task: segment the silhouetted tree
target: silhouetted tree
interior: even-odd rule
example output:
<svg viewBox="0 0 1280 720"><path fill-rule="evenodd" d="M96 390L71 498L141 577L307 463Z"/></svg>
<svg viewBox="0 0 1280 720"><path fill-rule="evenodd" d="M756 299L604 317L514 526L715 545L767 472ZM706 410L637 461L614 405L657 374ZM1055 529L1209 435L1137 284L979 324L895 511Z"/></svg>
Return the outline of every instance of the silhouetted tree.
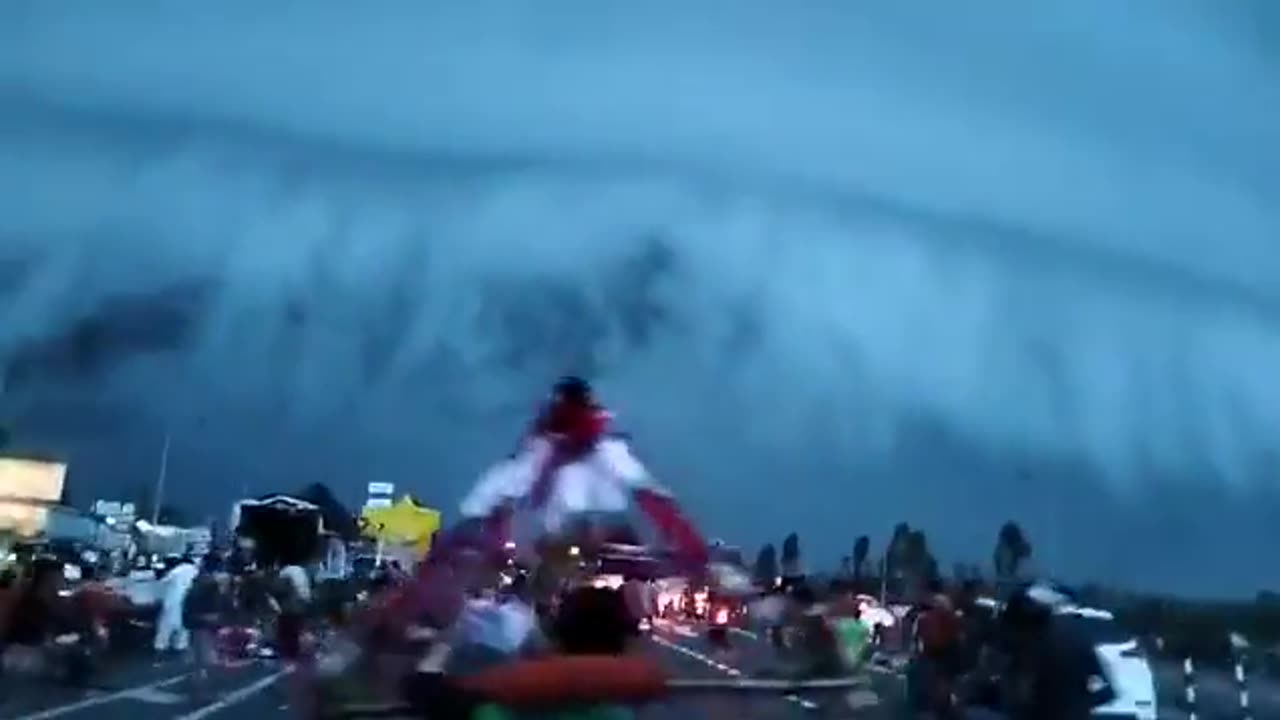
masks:
<svg viewBox="0 0 1280 720"><path fill-rule="evenodd" d="M842 580L852 578L853 576L853 570L852 555L846 555L841 558L840 563L839 576Z"/></svg>
<svg viewBox="0 0 1280 720"><path fill-rule="evenodd" d="M784 539L781 556L781 572L784 577L797 577L801 575L801 556L799 539L797 533L792 532Z"/></svg>
<svg viewBox="0 0 1280 720"><path fill-rule="evenodd" d="M853 549L852 561L853 565L853 574L855 579L861 579L864 573L870 550L870 541L869 537L865 535L861 535L856 540Z"/></svg>
<svg viewBox="0 0 1280 720"><path fill-rule="evenodd" d="M904 574L906 562L907 539L911 532L910 526L904 522L899 522L894 528L889 542L885 549L884 570L885 574L890 581L902 580Z"/></svg>
<svg viewBox="0 0 1280 720"><path fill-rule="evenodd" d="M333 492L326 484L317 482L308 485L299 492L296 497L316 505L319 509L326 529L347 540L352 540L358 536L358 531L356 517L338 500Z"/></svg>
<svg viewBox="0 0 1280 720"><path fill-rule="evenodd" d="M937 560L931 554L925 533L921 530L909 530L903 541L902 561L902 570L907 592L913 595L918 595L923 592L927 585L938 578Z"/></svg>
<svg viewBox="0 0 1280 720"><path fill-rule="evenodd" d="M1021 528L1016 522L1008 521L1000 528L993 556L994 571L998 582L1006 583L1016 578L1020 569L1032 553L1032 547Z"/></svg>
<svg viewBox="0 0 1280 720"><path fill-rule="evenodd" d="M771 543L763 546L756 557L754 568L754 580L763 587L772 587L778 575L778 558L775 546Z"/></svg>

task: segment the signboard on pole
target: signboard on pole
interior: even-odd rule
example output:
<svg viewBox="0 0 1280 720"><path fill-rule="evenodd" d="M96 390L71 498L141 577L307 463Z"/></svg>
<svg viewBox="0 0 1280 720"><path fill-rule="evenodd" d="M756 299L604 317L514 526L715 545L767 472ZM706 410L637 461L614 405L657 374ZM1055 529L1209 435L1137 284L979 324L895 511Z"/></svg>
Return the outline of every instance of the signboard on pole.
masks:
<svg viewBox="0 0 1280 720"><path fill-rule="evenodd" d="M122 528L131 528L136 518L136 508L134 503L117 501L98 500L93 503L92 513L105 519L108 524Z"/></svg>
<svg viewBox="0 0 1280 720"><path fill-rule="evenodd" d="M367 497L364 508L384 508L392 506L395 487L393 483L379 482L371 482L367 484Z"/></svg>

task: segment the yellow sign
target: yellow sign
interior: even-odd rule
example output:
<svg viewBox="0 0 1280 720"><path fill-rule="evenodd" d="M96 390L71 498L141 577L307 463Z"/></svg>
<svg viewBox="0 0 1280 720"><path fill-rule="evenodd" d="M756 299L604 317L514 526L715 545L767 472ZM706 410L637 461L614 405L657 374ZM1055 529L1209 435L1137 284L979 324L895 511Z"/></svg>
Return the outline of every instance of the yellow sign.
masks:
<svg viewBox="0 0 1280 720"><path fill-rule="evenodd" d="M419 505L407 496L388 507L366 507L362 513L360 523L363 532L366 536L389 544L408 545L423 553L429 549L432 537L440 527L441 516L439 511Z"/></svg>

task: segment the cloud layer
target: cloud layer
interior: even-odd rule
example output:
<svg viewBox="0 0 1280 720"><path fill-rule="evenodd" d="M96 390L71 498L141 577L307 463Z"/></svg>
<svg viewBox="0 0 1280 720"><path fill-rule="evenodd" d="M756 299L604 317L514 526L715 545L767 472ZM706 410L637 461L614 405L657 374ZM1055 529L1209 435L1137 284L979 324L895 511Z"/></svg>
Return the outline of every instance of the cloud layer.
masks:
<svg viewBox="0 0 1280 720"><path fill-rule="evenodd" d="M32 440L70 449L98 487L147 477L162 424L178 428L177 464L192 502L219 502L290 476L325 477L353 497L368 478L391 478L447 505L491 454L505 450L547 379L570 367L593 373L646 454L717 531L754 543L763 512L812 531L814 553L838 554L861 528L879 531L901 517L924 523L955 553L985 554L996 521L1023 516L1050 563L1066 572L1170 583L1176 572L1150 564L1151 557L1217 557L1227 545L1280 541L1264 520L1276 489L1275 429L1280 426L1280 252L1280 96L1276 14L1267 3L1237 3L1230 17L1194 2L1084 3L1032 11L1003 1L965 17L814 2L802 14L773 3L689 6L561 2L553 8L494 3L428 12L414 4L383 3L354 15L340 3L224 3L200 10L164 3L9 3L0 31L0 348L6 367L3 409ZM1260 576L1243 562L1215 572L1241 588ZM1121 559L1102 552L1129 532L1143 536ZM1230 513L1238 535L1213 537L1222 513Z"/></svg>

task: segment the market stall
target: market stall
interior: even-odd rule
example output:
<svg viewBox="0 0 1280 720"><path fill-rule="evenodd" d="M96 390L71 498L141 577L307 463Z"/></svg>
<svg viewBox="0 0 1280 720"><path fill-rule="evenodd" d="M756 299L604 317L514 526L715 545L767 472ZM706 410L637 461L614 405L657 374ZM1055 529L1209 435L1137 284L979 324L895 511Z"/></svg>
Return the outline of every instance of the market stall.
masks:
<svg viewBox="0 0 1280 720"><path fill-rule="evenodd" d="M241 500L234 505L230 525L238 537L251 541L257 562L268 565L303 564L321 555L325 529L321 510L316 504L288 495L269 495L258 498Z"/></svg>

